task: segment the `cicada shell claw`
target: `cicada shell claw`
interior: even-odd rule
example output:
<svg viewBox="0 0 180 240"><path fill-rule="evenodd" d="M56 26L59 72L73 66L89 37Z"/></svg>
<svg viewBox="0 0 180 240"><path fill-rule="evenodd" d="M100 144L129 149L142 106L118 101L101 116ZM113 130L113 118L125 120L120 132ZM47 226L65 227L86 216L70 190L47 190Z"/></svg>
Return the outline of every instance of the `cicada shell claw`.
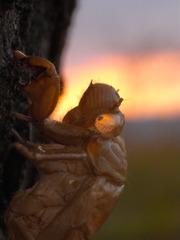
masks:
<svg viewBox="0 0 180 240"><path fill-rule="evenodd" d="M21 60L21 62L24 66L29 67L33 70L35 71L35 76L29 84L22 87L23 90L27 95L30 101L30 113L34 121L40 121L48 117L53 111L57 103L60 93L60 78L56 71L55 66L49 61L43 58L36 56L28 56L21 52L16 50L13 53L15 57Z"/></svg>

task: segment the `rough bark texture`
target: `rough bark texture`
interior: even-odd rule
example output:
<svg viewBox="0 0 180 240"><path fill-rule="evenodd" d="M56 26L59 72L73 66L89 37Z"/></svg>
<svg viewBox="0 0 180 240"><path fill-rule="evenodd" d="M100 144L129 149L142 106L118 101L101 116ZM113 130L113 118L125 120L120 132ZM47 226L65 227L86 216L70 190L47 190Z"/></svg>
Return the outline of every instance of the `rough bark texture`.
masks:
<svg viewBox="0 0 180 240"><path fill-rule="evenodd" d="M29 130L27 125L14 118L12 112L14 111L24 113L27 111L26 99L25 98L19 89L19 81L21 80L19 76L23 76L22 68L18 67L17 63L12 54L12 50L20 50L24 52L28 55L36 55L44 57L53 62L58 70L59 69L60 63L60 59L65 42L68 27L72 18L72 14L76 4L76 0L53 0L49 1L41 0L31 0L27 1L19 0L2 0L0 4L0 190L0 214L1 218L0 225L2 227L0 231L0 239L6 236L4 232L5 228L3 224L3 214L9 201L11 200L13 194L22 186L23 172L27 165L24 160L15 150L11 149L11 144L14 140L10 129L15 128L23 137L27 138Z"/></svg>

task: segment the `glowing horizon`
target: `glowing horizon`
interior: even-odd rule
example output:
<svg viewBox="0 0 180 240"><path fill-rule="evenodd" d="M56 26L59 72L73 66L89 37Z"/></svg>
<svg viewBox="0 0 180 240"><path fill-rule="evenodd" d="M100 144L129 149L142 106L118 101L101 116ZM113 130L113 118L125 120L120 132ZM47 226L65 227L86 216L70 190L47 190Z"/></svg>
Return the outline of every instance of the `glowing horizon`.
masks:
<svg viewBox="0 0 180 240"><path fill-rule="evenodd" d="M106 83L113 86L115 89L119 89L120 96L124 98L124 100L120 109L126 116L126 120L152 119L153 118L164 118L166 119L180 116L180 99L179 95L180 89L180 58L178 53L167 52L165 53L155 53L140 55L121 56L117 55L106 55L93 59L86 63L81 63L69 65L64 64L63 73L65 77L65 92L60 101L58 107L53 114L53 118L57 119L61 119L68 110L78 105L79 100L83 93L89 85L90 81Z"/></svg>

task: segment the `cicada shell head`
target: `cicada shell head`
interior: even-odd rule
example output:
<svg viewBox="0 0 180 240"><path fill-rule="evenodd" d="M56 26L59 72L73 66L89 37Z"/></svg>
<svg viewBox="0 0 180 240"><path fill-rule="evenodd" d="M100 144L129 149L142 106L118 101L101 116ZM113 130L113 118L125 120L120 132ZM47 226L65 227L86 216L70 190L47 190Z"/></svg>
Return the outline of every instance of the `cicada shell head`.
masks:
<svg viewBox="0 0 180 240"><path fill-rule="evenodd" d="M94 125L95 118L101 114L111 112L119 112L119 107L121 103L123 100L119 95L117 91L111 86L106 84L100 83L93 84L92 81L89 86L82 96L80 100L79 105L68 112L65 116L63 120L64 123L66 123L80 126L86 128L93 125Z"/></svg>

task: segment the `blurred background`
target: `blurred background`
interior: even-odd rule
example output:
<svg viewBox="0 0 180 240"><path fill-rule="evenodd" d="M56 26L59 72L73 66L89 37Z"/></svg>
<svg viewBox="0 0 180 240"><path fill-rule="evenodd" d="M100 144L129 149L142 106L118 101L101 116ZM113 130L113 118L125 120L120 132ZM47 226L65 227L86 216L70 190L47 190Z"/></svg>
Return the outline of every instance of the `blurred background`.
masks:
<svg viewBox="0 0 180 240"><path fill-rule="evenodd" d="M180 177L179 173L180 149L180 114L180 7L180 0L153 0L149 1L141 0L85 0L81 0L75 14L68 42L64 52L63 73L65 80L65 92L60 104L61 117L71 108L78 104L80 97L91 81L107 83L118 89L120 94L124 99L121 108L126 117L126 123L123 134L126 141L129 165L127 181L125 190L112 214L97 234L94 240L180 240L180 232L178 215L180 202L178 198ZM58 112L56 118L60 117Z"/></svg>

